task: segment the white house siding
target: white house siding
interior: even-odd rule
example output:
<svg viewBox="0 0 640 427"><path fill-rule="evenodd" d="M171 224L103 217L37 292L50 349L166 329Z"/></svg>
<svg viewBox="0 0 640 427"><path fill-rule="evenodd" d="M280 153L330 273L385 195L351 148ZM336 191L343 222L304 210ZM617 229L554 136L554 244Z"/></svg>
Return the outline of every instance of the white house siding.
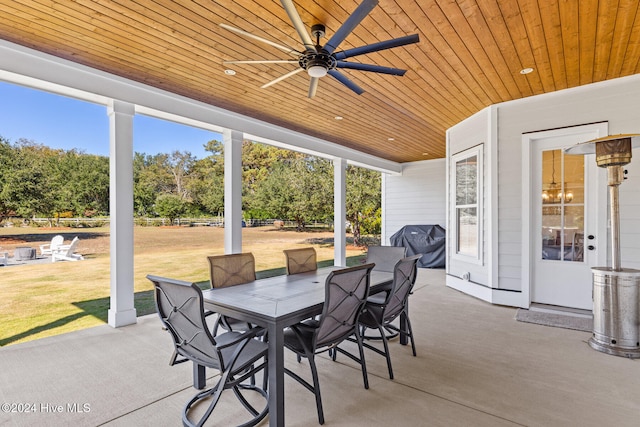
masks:
<svg viewBox="0 0 640 427"><path fill-rule="evenodd" d="M447 280L449 284L463 280L463 276L469 278L465 280L474 285L490 286L491 282L489 265L491 252L489 246L491 230L489 226L491 218L488 214L490 210L491 193L488 188L491 184L489 162L491 158L490 153L492 147L491 116L492 112L491 108L486 108L459 124L453 127L447 131L447 158L451 161L451 156L455 155L473 147L483 146L482 188L480 192L482 200L482 218L481 248L482 254L480 262L468 260L455 254L456 248L456 240L454 226L455 222L453 206L454 186L451 174L449 178L449 226L451 230L447 244ZM449 173L453 170L454 166L452 162L449 166Z"/></svg>
<svg viewBox="0 0 640 427"><path fill-rule="evenodd" d="M498 264L499 287L503 289L522 290L522 261L520 257L522 240L521 230L522 152L522 133L600 122L608 122L609 134L640 133L640 75L628 77L528 98L497 105L498 123L498 184L499 190L498 209L499 225L498 245L499 249ZM637 163L627 164L628 178L620 187L621 209L621 247L623 267L640 268L640 178L633 175L633 171L640 174L640 150L634 150Z"/></svg>
<svg viewBox="0 0 640 427"><path fill-rule="evenodd" d="M437 159L403 164L402 175L393 175L383 174L382 185L382 244L388 245L392 235L405 225L425 224L445 226L446 222L445 195L446 159Z"/></svg>
<svg viewBox="0 0 640 427"><path fill-rule="evenodd" d="M520 301L528 296L528 292L523 292L522 235L522 134L532 132L595 123L607 122L609 134L640 133L640 75L627 77L495 105L481 111L447 130L447 163L453 155L482 143L484 144L484 172L483 265L473 265L454 258L449 250L447 261L447 285L494 303L527 307L530 301ZM621 257L623 267L640 269L640 150L636 149L631 163L624 168L628 171L627 178L620 187ZM403 202L403 210L418 203L412 196ZM393 184L402 187L405 176L393 178ZM395 212L390 210L387 214L387 223L393 223ZM462 273L471 272L470 281L461 280ZM384 205L389 209L398 201Z"/></svg>

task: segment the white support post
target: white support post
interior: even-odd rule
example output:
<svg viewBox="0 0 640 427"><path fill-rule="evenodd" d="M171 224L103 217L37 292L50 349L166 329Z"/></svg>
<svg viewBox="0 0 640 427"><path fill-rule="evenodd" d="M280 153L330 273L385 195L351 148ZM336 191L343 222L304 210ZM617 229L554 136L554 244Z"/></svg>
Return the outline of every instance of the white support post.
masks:
<svg viewBox="0 0 640 427"><path fill-rule="evenodd" d="M133 104L112 100L108 107L110 143L110 307L108 311L108 324L113 327L118 327L136 323L136 310L134 306L133 215L133 117L135 113L135 108Z"/></svg>
<svg viewBox="0 0 640 427"><path fill-rule="evenodd" d="M346 163L345 159L338 158L333 160L334 170L334 266L346 266Z"/></svg>
<svg viewBox="0 0 640 427"><path fill-rule="evenodd" d="M239 253L242 251L242 151L243 133L241 132L227 129L223 131L224 157L224 235L224 248L226 254Z"/></svg>

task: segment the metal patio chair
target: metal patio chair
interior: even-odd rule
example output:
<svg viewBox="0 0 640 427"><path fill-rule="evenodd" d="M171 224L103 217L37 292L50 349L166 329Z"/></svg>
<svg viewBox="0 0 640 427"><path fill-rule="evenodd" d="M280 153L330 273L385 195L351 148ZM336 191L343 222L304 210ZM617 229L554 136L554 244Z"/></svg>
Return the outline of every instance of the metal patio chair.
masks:
<svg viewBox="0 0 640 427"><path fill-rule="evenodd" d="M337 351L346 355L361 365L365 390L369 388L364 352L357 325L360 314L368 296L372 264L365 265L337 270L330 273L325 282L325 300L322 313L318 319L306 320L290 327L284 334L284 346L294 352L297 356L307 358L310 366L313 385L285 367L285 372L315 395L319 423L324 425L324 417L317 368L315 362L315 355L326 351L333 352ZM353 355L337 346L350 336L354 336L359 348L359 356Z"/></svg>
<svg viewBox="0 0 640 427"><path fill-rule="evenodd" d="M243 284L256 280L255 265L255 259L252 253L240 253L238 254L230 254L211 256L206 257L210 267L210 280L212 288L221 288ZM251 325L246 322L226 316L219 315L213 328L214 337L217 333L218 326L221 326L228 331L237 330L246 330L251 328ZM206 312L207 316L214 313Z"/></svg>
<svg viewBox="0 0 640 427"><path fill-rule="evenodd" d="M219 370L220 374L218 382L210 389L199 392L187 402L182 413L183 426L202 426L211 415L217 404L224 390L231 389L247 411L253 417L241 426L255 426L268 414L268 396L265 390L254 385L255 375L262 370L267 377L267 343L254 338L261 328L251 329L244 332L227 332L213 337L205 320L202 293L199 287L192 283L149 275L147 277L154 285L157 311L163 324L172 336L175 352L181 356L199 365ZM265 407L260 411L250 404L242 393L244 391L256 392L265 399ZM205 399L210 399L210 404L196 423L189 418L192 407ZM248 379L252 379L251 384L243 383Z"/></svg>
<svg viewBox="0 0 640 427"><path fill-rule="evenodd" d="M317 270L317 258L315 249L313 247L283 250L286 260L286 270L288 275Z"/></svg>
<svg viewBox="0 0 640 427"><path fill-rule="evenodd" d="M381 355L385 356L387 363L390 379L394 379L388 343L388 338L385 334L385 330L391 330L410 338L413 356L416 356L415 343L408 311L408 299L415 283L417 271L417 261L423 255L416 255L404 258L397 262L394 268L394 279L390 290L387 294L379 293L369 297L365 304L363 312L359 319L359 323L361 327L361 333L363 337L367 328L375 329L379 331L384 350L379 349L363 340L363 346ZM391 323L403 314L406 320L404 329Z"/></svg>

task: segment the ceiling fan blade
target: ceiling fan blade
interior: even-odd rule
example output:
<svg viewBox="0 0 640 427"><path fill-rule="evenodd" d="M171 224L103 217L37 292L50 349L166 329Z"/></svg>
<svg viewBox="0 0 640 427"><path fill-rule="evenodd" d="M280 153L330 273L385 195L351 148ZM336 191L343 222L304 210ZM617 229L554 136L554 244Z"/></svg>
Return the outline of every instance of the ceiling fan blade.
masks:
<svg viewBox="0 0 640 427"><path fill-rule="evenodd" d="M365 91L356 84L346 77L345 75L334 69L335 70L329 70L328 73L357 94L360 95L365 92Z"/></svg>
<svg viewBox="0 0 640 427"><path fill-rule="evenodd" d="M265 64L286 63L294 63L296 64L300 61L296 60L231 60L229 61L223 61L223 64Z"/></svg>
<svg viewBox="0 0 640 427"><path fill-rule="evenodd" d="M312 52L317 52L313 41L307 29L295 7L292 0L280 0L291 21L299 35L304 45L306 50Z"/></svg>
<svg viewBox="0 0 640 427"><path fill-rule="evenodd" d="M260 87L262 88L266 88L283 80L300 72L304 70L301 68L297 68L299 69L294 70L267 83Z"/></svg>
<svg viewBox="0 0 640 427"><path fill-rule="evenodd" d="M301 52L283 45L274 42L252 34L234 27L228 25L223 23L218 24L223 28L241 35L270 45L296 57L302 54Z"/></svg>
<svg viewBox="0 0 640 427"><path fill-rule="evenodd" d="M340 60L360 55L393 48L405 45L416 43L420 40L418 34L411 35L389 40L375 43L364 46L358 47L335 53L335 59Z"/></svg>
<svg viewBox="0 0 640 427"><path fill-rule="evenodd" d="M347 19L338 30L325 45L324 48L329 54L333 53L336 48L370 12L378 3L378 0L363 0L361 4L356 9Z"/></svg>
<svg viewBox="0 0 640 427"><path fill-rule="evenodd" d="M318 86L319 81L320 79L316 77L312 77L310 80L309 92L308 93L308 98L312 98L315 96Z"/></svg>
<svg viewBox="0 0 640 427"><path fill-rule="evenodd" d="M396 68L374 65L369 64L355 63L343 61L337 61L337 68L342 68L360 70L393 75L402 76L406 73L406 70Z"/></svg>

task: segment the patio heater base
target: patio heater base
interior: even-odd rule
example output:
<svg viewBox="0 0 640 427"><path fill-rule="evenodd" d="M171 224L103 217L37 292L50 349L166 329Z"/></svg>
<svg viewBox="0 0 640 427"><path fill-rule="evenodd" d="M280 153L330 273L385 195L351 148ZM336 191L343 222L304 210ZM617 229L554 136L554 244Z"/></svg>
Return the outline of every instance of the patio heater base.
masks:
<svg viewBox="0 0 640 427"><path fill-rule="evenodd" d="M594 303L593 318L593 334L589 341L589 345L594 349L608 354L630 358L640 358L640 270L630 269L622 269L618 271L605 267L596 267L592 269L593 275L593 299Z"/></svg>

